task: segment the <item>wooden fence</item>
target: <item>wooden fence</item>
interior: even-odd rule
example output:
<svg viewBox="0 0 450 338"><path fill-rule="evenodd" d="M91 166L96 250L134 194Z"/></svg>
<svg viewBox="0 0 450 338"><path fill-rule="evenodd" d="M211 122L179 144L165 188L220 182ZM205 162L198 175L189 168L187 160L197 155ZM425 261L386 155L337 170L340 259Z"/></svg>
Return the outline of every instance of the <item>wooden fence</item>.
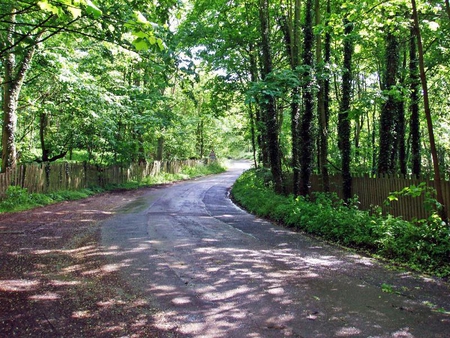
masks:
<svg viewBox="0 0 450 338"><path fill-rule="evenodd" d="M84 163L62 163L21 165L4 173L0 173L0 200L10 185L25 187L29 193L43 193L64 190L75 190L97 186L104 187L108 185L121 184L131 181L139 182L147 177L156 175L160 173L169 173L174 174L179 173L184 166L195 166L202 162L198 160L182 160L178 161L157 161L141 165L132 165L127 168L119 166L110 166L106 167ZM352 193L358 196L361 210L369 210L375 206L381 206L384 212L388 212L395 216L401 216L405 219L426 218L428 214L424 207L424 195L416 198L408 197L399 197L399 201L393 201L388 209L383 203L392 192L399 191L406 187L426 182L427 186L434 188L434 180L393 177L371 177L366 175L353 178ZM330 175L330 190L342 198L342 175ZM320 175L311 175L311 191L323 191ZM450 182L442 181L445 205L450 209Z"/></svg>
<svg viewBox="0 0 450 338"><path fill-rule="evenodd" d="M398 201L392 201L389 207L384 206L384 202L391 193L413 185L418 186L421 182L425 182L428 187L435 188L433 180L428 179L406 178L393 176L371 177L367 175L357 176L352 178L352 194L357 195L360 203L360 209L369 210L376 206L381 206L384 213L388 212L395 216L401 216L405 219L410 220L414 218L420 219L427 218L429 215L424 206L425 198L423 193L420 197L399 197ZM330 191L336 193L341 198L343 197L342 192L342 175L330 175ZM323 191L323 188L320 175L311 175L311 191ZM443 181L442 184L445 206L450 207L450 181Z"/></svg>
<svg viewBox="0 0 450 338"><path fill-rule="evenodd" d="M75 190L92 187L104 187L107 185L122 184L131 181L141 182L144 178L151 176L155 176L160 173L169 173L174 174L179 173L184 166L194 166L203 162L196 160L180 160L178 161L157 161L150 163L139 165L132 165L127 168L119 166L110 166L106 167L84 163L67 163L35 164L21 165L4 173L0 173L0 199L4 194L9 186L19 186L26 189L31 193L41 193L54 192L64 190Z"/></svg>

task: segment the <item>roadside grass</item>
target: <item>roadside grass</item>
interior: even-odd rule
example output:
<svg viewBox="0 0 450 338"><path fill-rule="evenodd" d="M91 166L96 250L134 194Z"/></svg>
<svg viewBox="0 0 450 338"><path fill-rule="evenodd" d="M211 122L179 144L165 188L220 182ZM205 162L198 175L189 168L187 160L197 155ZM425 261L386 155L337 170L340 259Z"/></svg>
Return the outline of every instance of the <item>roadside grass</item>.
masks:
<svg viewBox="0 0 450 338"><path fill-rule="evenodd" d="M130 190L160 184L164 184L223 172L227 169L220 161L216 161L208 165L198 165L194 167L183 167L180 173L176 174L161 173L159 175L148 177L139 182L133 181L118 185L109 185L105 187L92 187L85 189L73 191L61 191L42 194L38 193L28 193L26 189L16 186L9 186L3 198L0 203L0 213L9 212L15 212L22 211L59 202L71 200L79 200L105 191L124 190Z"/></svg>
<svg viewBox="0 0 450 338"><path fill-rule="evenodd" d="M436 212L432 213L428 218L411 222L390 215L384 216L379 212L371 212L358 209L356 199L351 204L346 204L334 194L316 193L307 198L303 197L285 196L275 194L272 188L266 171L247 170L237 181L232 188L232 197L236 202L247 210L261 217L265 217L285 225L339 244L376 257L386 259L395 264L418 271L441 277L450 277L450 231L448 225L440 219Z"/></svg>

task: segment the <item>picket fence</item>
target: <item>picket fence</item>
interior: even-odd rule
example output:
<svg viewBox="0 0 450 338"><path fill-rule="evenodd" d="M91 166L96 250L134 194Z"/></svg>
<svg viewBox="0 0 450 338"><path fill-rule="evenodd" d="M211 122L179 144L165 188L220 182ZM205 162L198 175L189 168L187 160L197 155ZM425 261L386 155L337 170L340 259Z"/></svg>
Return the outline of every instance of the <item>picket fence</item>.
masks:
<svg viewBox="0 0 450 338"><path fill-rule="evenodd" d="M177 161L156 161L145 164L134 164L128 167L123 167L118 165L108 166L102 166L85 163L63 163L41 164L33 164L21 165L0 174L0 200L4 195L9 186L19 186L26 189L31 193L46 193L64 190L77 190L92 187L104 187L108 185L122 184L132 181L141 182L144 178L162 173L168 173L175 174L180 172L183 167L188 166L194 166L203 162L198 160L179 160Z"/></svg>
<svg viewBox="0 0 450 338"><path fill-rule="evenodd" d="M418 197L414 197L406 196L398 197L398 201L391 201L389 206L385 205L386 198L393 192L400 191L405 187L416 186L424 181L428 187L435 188L434 181L427 178L413 178L387 175L379 177L365 175L353 176L352 181L352 194L357 195L359 203L359 208L363 210L373 210L377 207L381 207L384 214L389 213L394 216L400 216L407 220L427 218L431 213L425 209L425 198L424 194ZM330 191L335 193L341 198L343 198L342 189L342 175L330 175ZM322 180L320 175L311 175L311 191L323 192L323 187ZM450 181L442 181L442 186L444 199L444 203L449 209L450 205Z"/></svg>

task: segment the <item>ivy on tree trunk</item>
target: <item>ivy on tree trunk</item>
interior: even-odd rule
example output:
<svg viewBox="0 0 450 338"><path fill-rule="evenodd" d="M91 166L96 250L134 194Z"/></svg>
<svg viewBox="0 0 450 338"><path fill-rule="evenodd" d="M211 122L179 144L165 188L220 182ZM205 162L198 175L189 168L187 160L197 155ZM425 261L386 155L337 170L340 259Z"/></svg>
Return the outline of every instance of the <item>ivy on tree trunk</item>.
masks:
<svg viewBox="0 0 450 338"><path fill-rule="evenodd" d="M353 44L352 31L353 33L353 23L349 22L346 17L343 21L345 38L344 36L344 56L342 82L342 99L340 105L338 127L339 149L340 147L342 161L341 165L343 181L343 192L344 200L349 200L352 196L352 179L350 171L351 153L351 149L350 134L351 130L349 116L352 88L352 66Z"/></svg>
<svg viewBox="0 0 450 338"><path fill-rule="evenodd" d="M300 130L301 152L301 168L300 177L301 175L300 195L305 196L310 193L310 178L312 170L313 154L313 149L314 143L313 138L312 125L314 113L313 77L313 48L314 44L313 23L313 0L307 0L305 11L305 18L303 52L303 63L304 67L302 91L303 107L302 117Z"/></svg>
<svg viewBox="0 0 450 338"><path fill-rule="evenodd" d="M282 194L283 190L282 174L281 165L281 159L279 151L279 141L278 136L279 130L275 96L269 93L265 93L263 96L263 101L262 105L264 108L266 129L266 133L268 144L268 148L270 167L273 178L275 191ZM272 72L272 57L270 43L269 16L269 5L268 0L260 0L259 14L261 27L261 41L262 73L263 80L267 80L267 76Z"/></svg>

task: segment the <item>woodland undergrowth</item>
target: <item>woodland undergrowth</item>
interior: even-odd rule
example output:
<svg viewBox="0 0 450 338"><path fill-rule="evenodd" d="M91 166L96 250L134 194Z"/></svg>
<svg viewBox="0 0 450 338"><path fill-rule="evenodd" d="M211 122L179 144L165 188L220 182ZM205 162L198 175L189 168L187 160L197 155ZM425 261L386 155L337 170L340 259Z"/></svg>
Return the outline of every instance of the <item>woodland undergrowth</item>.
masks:
<svg viewBox="0 0 450 338"><path fill-rule="evenodd" d="M272 188L270 178L270 173L264 170L256 170L252 169L245 172L235 183L232 190L232 196L236 202L250 212L260 216L324 239L371 255L380 258L386 259L395 264L401 266L440 277L450 277L450 233L448 225L439 218L437 212L432 212L427 219L409 221L390 215L383 215L379 212L359 210L356 198L348 203L344 203L336 194L314 193L309 197L300 197L277 195Z"/></svg>

